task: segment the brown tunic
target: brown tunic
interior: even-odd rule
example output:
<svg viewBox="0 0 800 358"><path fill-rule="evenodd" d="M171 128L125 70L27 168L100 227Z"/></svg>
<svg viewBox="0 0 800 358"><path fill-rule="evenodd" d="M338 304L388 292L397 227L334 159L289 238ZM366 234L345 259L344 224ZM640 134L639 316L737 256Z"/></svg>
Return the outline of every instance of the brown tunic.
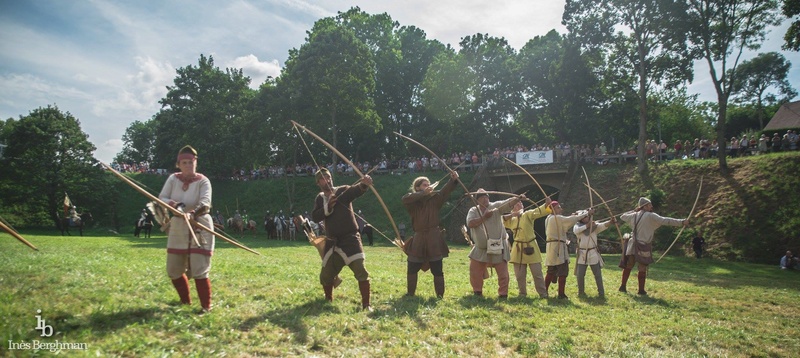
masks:
<svg viewBox="0 0 800 358"><path fill-rule="evenodd" d="M345 185L334 188L334 195L338 198L332 212L326 216L324 209L324 193L320 192L315 199L315 205L312 214L312 219L316 222L324 221L327 239L325 243L323 265L323 267L336 248L343 250L342 256L346 264L360 258L364 258L364 254L357 223L352 208L352 201L364 194L367 189L366 185Z"/></svg>
<svg viewBox="0 0 800 358"><path fill-rule="evenodd" d="M441 260L449 255L449 250L444 236L440 227L439 211L447 200L458 182L451 178L441 191L434 191L429 194L420 191L403 196L402 202L411 217L414 234L405 244L405 252L409 255L408 262L422 263Z"/></svg>

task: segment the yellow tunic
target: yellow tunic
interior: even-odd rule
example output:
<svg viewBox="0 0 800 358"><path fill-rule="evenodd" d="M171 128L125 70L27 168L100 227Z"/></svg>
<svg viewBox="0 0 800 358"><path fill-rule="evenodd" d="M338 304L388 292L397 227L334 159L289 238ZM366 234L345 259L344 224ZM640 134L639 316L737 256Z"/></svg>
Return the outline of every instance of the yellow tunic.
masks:
<svg viewBox="0 0 800 358"><path fill-rule="evenodd" d="M504 226L513 232L514 242L511 251L510 263L529 264L542 263L542 258L541 253L538 245L535 240L534 224L534 220L546 216L550 213L550 209L543 205L535 209L528 210L522 213L520 217L512 217L504 221ZM528 246L533 247L534 251L533 255L528 255L524 254L523 249Z"/></svg>

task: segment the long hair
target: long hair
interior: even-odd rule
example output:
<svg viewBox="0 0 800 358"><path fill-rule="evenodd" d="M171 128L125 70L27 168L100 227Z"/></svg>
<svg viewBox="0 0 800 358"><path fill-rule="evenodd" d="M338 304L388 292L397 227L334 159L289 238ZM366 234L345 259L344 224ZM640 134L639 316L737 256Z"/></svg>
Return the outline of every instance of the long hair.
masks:
<svg viewBox="0 0 800 358"><path fill-rule="evenodd" d="M429 177L421 176L414 179L411 186L409 189L410 193L414 193L418 191L417 188L423 181L427 181L430 183Z"/></svg>

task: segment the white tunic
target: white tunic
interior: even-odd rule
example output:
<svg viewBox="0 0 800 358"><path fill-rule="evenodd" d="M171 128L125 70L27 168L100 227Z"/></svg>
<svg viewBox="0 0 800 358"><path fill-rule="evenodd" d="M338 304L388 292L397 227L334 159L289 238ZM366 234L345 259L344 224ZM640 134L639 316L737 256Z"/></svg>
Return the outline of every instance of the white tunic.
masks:
<svg viewBox="0 0 800 358"><path fill-rule="evenodd" d="M633 236L637 241L646 244L652 244L655 230L661 226L665 225L672 226L679 226L683 225L684 219L676 219L667 217L663 217L655 213L646 211L634 212L625 213L620 216L621 220L627 223L634 229ZM633 247L634 240L629 240L626 252L630 253L634 252Z"/></svg>
<svg viewBox="0 0 800 358"><path fill-rule="evenodd" d="M567 244L568 240L566 232L579 221L589 214L583 210L581 213L571 216L567 216L552 214L548 216L545 222L547 240L545 266L556 266L569 262L569 254Z"/></svg>
<svg viewBox="0 0 800 358"><path fill-rule="evenodd" d="M185 204L184 212L189 212L202 206L211 207L211 200L212 192L210 180L206 177L190 184L185 192L183 188L183 183L174 174L169 176L158 197L168 204L170 200ZM173 216L170 223L167 246L169 253L198 253L210 256L215 248L214 235L206 231L202 231L196 236L202 247L197 247L191 240L188 226L183 218ZM195 218L196 221L213 230L212 220L208 213Z"/></svg>
<svg viewBox="0 0 800 358"><path fill-rule="evenodd" d="M607 229L611 225L611 220L597 224L592 232L587 235L586 232L586 226L581 223L575 224L573 231L577 238L578 244L576 259L576 264L585 265L594 265L600 263L602 268L603 264L597 245L597 234Z"/></svg>
<svg viewBox="0 0 800 358"><path fill-rule="evenodd" d="M510 212L515 198L514 197L501 201L491 202L485 210L481 209L477 206L473 206L469 211L466 220L467 224L471 221L479 218L488 211L495 211L493 215L480 225L474 228L470 228L470 232L474 245L468 256L470 258L480 262L497 263L510 260L510 253L506 230L502 222L502 214ZM493 238L501 238L503 249L502 254L498 255L493 255L487 254L487 247L488 241L487 234Z"/></svg>

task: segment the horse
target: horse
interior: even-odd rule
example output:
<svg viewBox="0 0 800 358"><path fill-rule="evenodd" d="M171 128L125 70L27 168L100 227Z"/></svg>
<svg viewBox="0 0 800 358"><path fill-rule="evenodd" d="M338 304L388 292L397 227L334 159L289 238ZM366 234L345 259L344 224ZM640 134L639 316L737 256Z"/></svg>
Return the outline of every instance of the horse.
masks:
<svg viewBox="0 0 800 358"><path fill-rule="evenodd" d="M291 219L292 221L289 228L289 234L291 242L296 240L296 233L302 229L302 225L305 220L304 219L302 215L296 215Z"/></svg>
<svg viewBox="0 0 800 358"><path fill-rule="evenodd" d="M135 228L134 237L140 237L140 234L143 230L145 238L151 238L151 232L154 222L154 218L152 214L148 213L144 220L137 220L135 223Z"/></svg>
<svg viewBox="0 0 800 358"><path fill-rule="evenodd" d="M271 216L267 216L265 219L265 230L267 234L268 239L275 239L277 235L275 221L274 223L274 218Z"/></svg>
<svg viewBox="0 0 800 358"><path fill-rule="evenodd" d="M69 229L71 227L78 228L81 237L83 234L83 229L87 223L93 219L91 212L86 212L79 214L78 220L74 221L69 217L62 217L60 218L58 227L61 232L62 236L64 236L65 231L67 235L71 236Z"/></svg>
<svg viewBox="0 0 800 358"><path fill-rule="evenodd" d="M227 220L227 226L231 228L237 233L241 234L244 230L244 223L242 218L240 217L232 217Z"/></svg>
<svg viewBox="0 0 800 358"><path fill-rule="evenodd" d="M286 226L284 222L281 218L280 216L275 216L274 220L275 228L277 235L277 239L279 240L283 240L284 236L284 231Z"/></svg>
<svg viewBox="0 0 800 358"><path fill-rule="evenodd" d="M257 233L256 232L256 226L257 224L255 220L249 220L247 223L246 227L245 229L249 230L253 234Z"/></svg>

